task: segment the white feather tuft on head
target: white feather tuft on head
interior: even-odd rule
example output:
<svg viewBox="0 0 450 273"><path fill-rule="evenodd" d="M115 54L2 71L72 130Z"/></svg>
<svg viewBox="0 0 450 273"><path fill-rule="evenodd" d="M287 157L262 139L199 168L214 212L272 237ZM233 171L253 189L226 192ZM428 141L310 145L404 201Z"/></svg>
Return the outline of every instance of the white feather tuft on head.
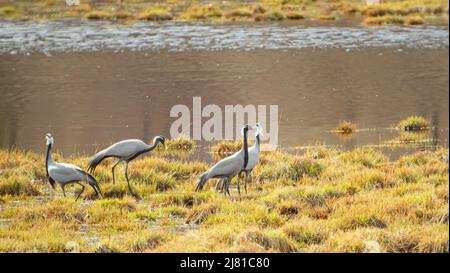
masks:
<svg viewBox="0 0 450 273"><path fill-rule="evenodd" d="M52 136L51 134L47 134L46 137L46 143L47 147L49 145L53 145L54 141Z"/></svg>
<svg viewBox="0 0 450 273"><path fill-rule="evenodd" d="M254 126L256 127L256 131L255 136L258 135L262 136L263 134L263 128L261 124L259 123L258 123Z"/></svg>

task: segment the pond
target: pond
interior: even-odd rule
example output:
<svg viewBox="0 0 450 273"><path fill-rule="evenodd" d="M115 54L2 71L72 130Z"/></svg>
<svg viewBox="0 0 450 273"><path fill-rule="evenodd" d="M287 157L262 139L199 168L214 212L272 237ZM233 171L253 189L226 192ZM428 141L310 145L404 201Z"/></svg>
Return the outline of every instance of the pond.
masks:
<svg viewBox="0 0 450 273"><path fill-rule="evenodd" d="M359 146L372 146L387 150L393 156L418 149L448 146L449 128L449 31L447 26L395 27L371 28L355 26L303 26L288 24L247 24L217 25L178 23L151 24L141 23L130 26L114 26L106 22L53 22L40 24L0 22L0 148L15 147L43 153L45 149L44 135L50 131L54 136L56 148L65 154L90 154L116 141L128 138L137 138L150 142L153 136L160 134L169 136L170 127L175 119L168 114L174 105L182 104L192 107L193 97L201 97L203 105L214 104L222 108L226 105L278 105L278 143L282 148L295 151L302 147L314 145L334 145L347 149ZM397 137L398 132L389 127L410 115L421 115L430 120L432 127L426 141L418 144L391 146L385 144ZM343 119L355 122L359 130L351 136L344 137L331 132ZM200 158L210 144L200 140Z"/></svg>

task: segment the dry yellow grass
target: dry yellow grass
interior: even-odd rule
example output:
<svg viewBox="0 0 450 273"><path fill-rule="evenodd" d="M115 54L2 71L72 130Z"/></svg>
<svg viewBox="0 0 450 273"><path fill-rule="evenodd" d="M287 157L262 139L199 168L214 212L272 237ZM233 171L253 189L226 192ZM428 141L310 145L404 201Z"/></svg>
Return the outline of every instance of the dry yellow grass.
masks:
<svg viewBox="0 0 450 273"><path fill-rule="evenodd" d="M128 194L124 177L118 174L115 186L111 184L110 169L113 162L102 164L94 174L103 189L105 198L99 199L87 188L83 201L75 202L73 196L79 189L67 187L68 198L63 198L59 190L54 193L45 178L44 157L36 154L17 151L0 151L0 220L0 252L229 252L449 252L448 220L449 208L449 150L442 148L410 154L393 161L376 150L360 148L345 152L320 147L307 152L301 156L276 151L263 153L259 164L254 170L248 194L240 196L232 189L232 196L227 198L214 191L214 181L210 182L201 193L193 192L196 180L209 165L199 162L187 162L163 159L158 156L140 158L131 163L130 176L135 189L144 199L136 200ZM55 159L86 166L88 157L66 158L56 154Z"/></svg>
<svg viewBox="0 0 450 273"><path fill-rule="evenodd" d="M227 21L272 21L310 19L315 19L329 21L344 18L356 19L368 25L402 24L409 25L414 25L426 23L443 23L448 24L448 0L409 0L385 1L381 4L369 6L363 1L340 0L334 1L303 1L293 0L275 1L259 0L250 2L234 1L201 1L197 0L189 1L176 0L172 1L142 1L126 0L118 1L112 0L96 1L86 0L80 6L72 7L66 6L63 1L55 1L43 0L37 1L28 0L17 2L10 2L4 6L0 6L0 18L30 20L31 22L64 18L84 18L100 20L129 20L135 18L142 20L159 21L171 20L220 22Z"/></svg>

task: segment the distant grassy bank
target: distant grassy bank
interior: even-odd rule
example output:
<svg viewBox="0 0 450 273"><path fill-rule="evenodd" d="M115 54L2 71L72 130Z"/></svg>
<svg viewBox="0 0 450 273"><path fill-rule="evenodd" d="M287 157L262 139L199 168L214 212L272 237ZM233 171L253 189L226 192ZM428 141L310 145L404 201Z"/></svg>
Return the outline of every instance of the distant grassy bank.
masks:
<svg viewBox="0 0 450 273"><path fill-rule="evenodd" d="M360 148L345 152L339 150L317 147L301 155L292 155L277 151L263 153L260 163L254 171L248 193L239 196L234 189L230 198L214 191L214 180L200 193L193 192L196 179L210 166L202 162L160 158L158 154L133 161L130 166L130 176L134 189L144 198L138 201L128 195L122 167L116 169L116 184L112 185L111 168L113 161L100 165L94 174L99 181L105 197L98 200L88 188L81 201L75 202L73 196L79 188L66 188L69 197L63 198L59 188L54 193L45 177L44 157L30 152L0 150L0 252L190 252L194 251L221 252L449 252L449 150L443 148L406 155L394 161L378 151ZM87 157L67 158L55 154L54 159L85 167L88 161Z"/></svg>
<svg viewBox="0 0 450 273"><path fill-rule="evenodd" d="M0 19L39 22L50 20L65 19L110 20L126 24L131 24L139 20L154 21L166 21L170 20L183 21L229 22L240 21L281 21L285 20L294 21L310 20L319 21L331 21L343 19L350 19L368 25L401 24L406 25L431 24L448 24L448 0L386 0L374 5L367 5L366 1L334 0L317 1L311 0L265 0L243 1L225 1L211 0L207 1L193 0L161 0L157 1L135 0L80 0L80 6L67 6L64 0L46 0L34 1L26 0L20 1L0 0Z"/></svg>

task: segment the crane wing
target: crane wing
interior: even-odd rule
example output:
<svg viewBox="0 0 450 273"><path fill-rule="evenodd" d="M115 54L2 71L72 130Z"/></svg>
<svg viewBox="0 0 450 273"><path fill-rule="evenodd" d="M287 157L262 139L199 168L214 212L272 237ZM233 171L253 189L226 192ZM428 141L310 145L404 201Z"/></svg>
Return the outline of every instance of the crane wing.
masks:
<svg viewBox="0 0 450 273"><path fill-rule="evenodd" d="M78 181L85 180L85 178L80 171L82 171L79 167L71 164L63 163L55 163L50 165L49 166L49 173L50 177L57 181L62 183L72 181Z"/></svg>

